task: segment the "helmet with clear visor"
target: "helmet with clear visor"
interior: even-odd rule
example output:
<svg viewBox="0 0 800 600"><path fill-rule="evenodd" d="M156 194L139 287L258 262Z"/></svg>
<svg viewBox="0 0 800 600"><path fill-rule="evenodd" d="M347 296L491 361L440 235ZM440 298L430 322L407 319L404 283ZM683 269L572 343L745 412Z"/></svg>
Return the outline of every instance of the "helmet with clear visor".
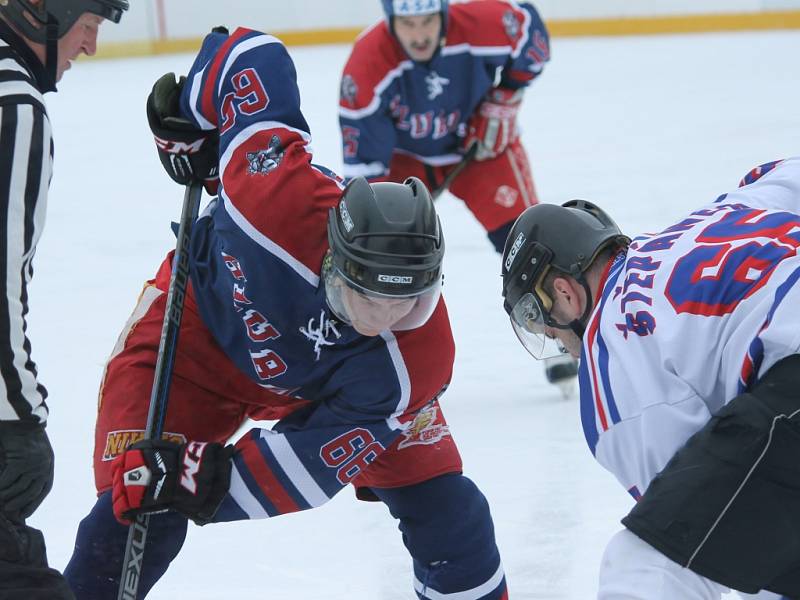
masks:
<svg viewBox="0 0 800 600"><path fill-rule="evenodd" d="M367 331L374 335L383 330L399 331L413 329L422 325L429 319L437 304L441 293L444 242L440 224L428 190L419 179L412 177L402 183L370 183L360 177L350 181L336 207L330 209L328 223L329 253L323 266L323 274L327 303L337 317L362 332Z"/></svg>
<svg viewBox="0 0 800 600"><path fill-rule="evenodd" d="M551 316L553 300L544 286L548 273L555 272L573 277L583 286L590 301L592 295L584 275L601 251L613 245L626 246L630 241L608 215L592 203L582 200L571 200L562 205L540 204L529 208L520 215L509 233L504 250L502 268L504 307L510 318L513 329L524 347L536 358L546 358L564 352L563 347L546 333L547 329L571 329L581 336L593 304L588 300L583 316L570 323L560 323Z"/></svg>

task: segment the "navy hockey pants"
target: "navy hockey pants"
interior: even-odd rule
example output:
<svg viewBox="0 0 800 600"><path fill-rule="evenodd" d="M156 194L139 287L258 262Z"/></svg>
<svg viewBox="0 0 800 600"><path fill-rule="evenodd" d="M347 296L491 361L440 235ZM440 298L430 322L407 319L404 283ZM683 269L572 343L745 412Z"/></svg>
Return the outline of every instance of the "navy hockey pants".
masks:
<svg viewBox="0 0 800 600"><path fill-rule="evenodd" d="M26 525L23 521L9 518L5 513L0 512L0 600L75 600L60 572L48 567L44 539L40 531Z"/></svg>
<svg viewBox="0 0 800 600"><path fill-rule="evenodd" d="M391 514L399 520L404 543L413 558L415 592L421 600L442 599L453 593L460 600L507 600L506 582L494 538L494 531L488 504L480 491L470 480L459 474L447 474L415 485L400 488L372 490L388 507ZM113 516L111 505L111 492L101 495L90 513L80 524L73 555L65 571L65 575L78 600L106 600L116 597L122 567L121 562L129 528L118 523ZM187 519L175 513L152 515L139 590L139 598L143 598L167 569L182 547L186 535Z"/></svg>

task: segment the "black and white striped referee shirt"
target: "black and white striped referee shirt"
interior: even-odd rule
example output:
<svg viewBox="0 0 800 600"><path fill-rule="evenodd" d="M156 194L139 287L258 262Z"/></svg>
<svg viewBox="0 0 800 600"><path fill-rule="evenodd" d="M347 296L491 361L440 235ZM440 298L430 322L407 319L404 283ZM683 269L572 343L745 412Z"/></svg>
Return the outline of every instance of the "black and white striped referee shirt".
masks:
<svg viewBox="0 0 800 600"><path fill-rule="evenodd" d="M45 402L47 392L38 379L36 366L31 357L31 345L26 334L26 317L28 310L28 286L33 274L32 262L45 220L48 190L52 172L53 146L50 123L41 91L53 89L53 85L40 62L22 39L0 19L0 281L4 289L0 302L0 421L20 420L45 422L49 413Z"/></svg>

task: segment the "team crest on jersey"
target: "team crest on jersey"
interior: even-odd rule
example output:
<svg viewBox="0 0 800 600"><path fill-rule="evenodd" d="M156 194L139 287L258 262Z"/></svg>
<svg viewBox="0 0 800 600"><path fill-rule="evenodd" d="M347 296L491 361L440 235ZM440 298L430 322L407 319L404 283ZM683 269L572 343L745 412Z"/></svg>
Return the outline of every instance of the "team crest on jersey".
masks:
<svg viewBox="0 0 800 600"><path fill-rule="evenodd" d="M403 438L398 445L398 449L402 449L414 445L430 445L434 444L450 434L448 425L437 422L439 408L437 403L431 403L420 411L416 416L414 420L403 433Z"/></svg>
<svg viewBox="0 0 800 600"><path fill-rule="evenodd" d="M425 79L428 91L428 99L433 100L444 92L444 86L450 84L450 79L440 76L433 70Z"/></svg>
<svg viewBox="0 0 800 600"><path fill-rule="evenodd" d="M350 105L354 105L358 92L358 87L351 75L345 74L341 80L340 93L340 99Z"/></svg>
<svg viewBox="0 0 800 600"><path fill-rule="evenodd" d="M131 445L144 439L144 430L117 430L108 433L102 458L101 461L111 461L117 456L121 454ZM183 434L178 433L164 432L161 439L177 443L185 444L187 440Z"/></svg>
<svg viewBox="0 0 800 600"><path fill-rule="evenodd" d="M280 139L277 135L273 135L270 141L270 145L267 149L254 152L248 152L246 156L249 163L249 173L254 175L257 174L267 174L279 166L284 156L284 151L281 145Z"/></svg>
<svg viewBox="0 0 800 600"><path fill-rule="evenodd" d="M509 10L503 15L502 20L507 36L512 40L516 40L520 33L520 25L513 11Z"/></svg>

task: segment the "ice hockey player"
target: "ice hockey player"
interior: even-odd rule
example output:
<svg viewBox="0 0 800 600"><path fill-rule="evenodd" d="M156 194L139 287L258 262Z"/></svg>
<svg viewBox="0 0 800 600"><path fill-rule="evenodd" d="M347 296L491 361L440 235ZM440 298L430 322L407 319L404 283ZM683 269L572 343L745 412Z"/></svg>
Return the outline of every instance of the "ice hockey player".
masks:
<svg viewBox="0 0 800 600"><path fill-rule="evenodd" d="M455 170L459 170L448 187L453 195L462 200L487 232L490 242L500 254L510 227L524 209L538 203L527 155L520 138L516 119L524 92L550 59L549 35L543 22L531 3L487 0L449 5L447 0L381 0L386 19L362 33L353 48L342 75L339 107L345 177L365 176L369 181L401 181L410 176L421 178L432 191L442 187ZM549 381L560 385L566 395L574 386L577 365L567 354L548 358L545 371ZM465 159L465 154L474 146L474 159Z"/></svg>
<svg viewBox="0 0 800 600"><path fill-rule="evenodd" d="M429 192L419 180L371 185L360 177L343 187L341 178L311 162L309 128L301 112L294 66L283 44L273 36L242 28L229 35L218 30L207 36L185 82L176 82L171 72L155 84L147 109L165 167L178 182L208 178L219 164L219 193L195 224L190 253L191 287L187 297L165 424L166 439L125 446L143 435L171 265L169 257L145 289L107 367L101 390L94 460L98 501L82 522L66 575L78 599L111 598L116 593L128 528L120 523L141 512L173 510L152 516L140 590L146 592L160 578L183 544L188 518L199 524L271 517L320 506L350 483L360 498L383 501L400 524L404 542L412 557L417 597L431 600L447 597L499 600L509 597L487 502L475 484L462 475L462 462L438 401L453 373L454 343L441 291L444 240ZM279 421L272 430L254 428L232 447L224 444L247 418Z"/></svg>
<svg viewBox="0 0 800 600"><path fill-rule="evenodd" d="M553 337L581 361L579 374L581 418L587 443L599 462L614 475L637 502L606 549L601 569L598 599L717 600L729 587L749 594L764 590L794 598L800 597L800 570L797 565L800 516L797 507L800 476L796 459L800 450L800 165L799 157L766 164L750 172L735 190L702 207L661 232L628 240L606 213L588 201L574 200L562 205L538 205L525 211L512 228L503 256L503 291L506 309L522 343L536 357Z"/></svg>
<svg viewBox="0 0 800 600"><path fill-rule="evenodd" d="M128 0L0 0L0 197L2 216L2 296L0 338L0 371L3 375L0 396L0 598L7 600L56 600L73 597L60 573L48 567L43 533L26 525L25 520L33 514L52 488L54 463L53 453L45 428L48 416L47 392L39 379L27 336L28 288L33 272L32 262L44 225L49 183L53 169L53 141L43 93L56 90L56 84L79 54L95 54L99 26L105 18L117 23L128 6Z"/></svg>

